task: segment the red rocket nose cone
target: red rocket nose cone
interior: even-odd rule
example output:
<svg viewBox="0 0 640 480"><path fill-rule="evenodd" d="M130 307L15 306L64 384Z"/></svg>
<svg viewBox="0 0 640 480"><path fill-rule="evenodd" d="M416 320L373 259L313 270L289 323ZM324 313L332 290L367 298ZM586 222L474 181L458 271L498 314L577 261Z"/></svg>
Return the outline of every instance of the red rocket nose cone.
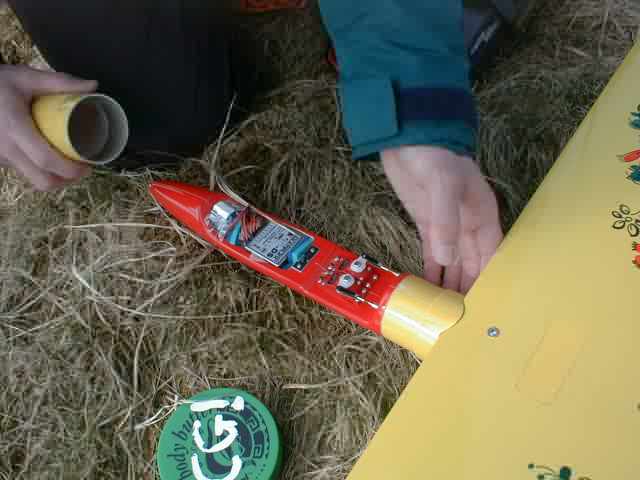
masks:
<svg viewBox="0 0 640 480"><path fill-rule="evenodd" d="M185 226L190 229L196 231L200 229L203 221L219 195L203 188L172 181L160 181L152 183L149 187L149 192L162 208L164 208L168 213Z"/></svg>
<svg viewBox="0 0 640 480"><path fill-rule="evenodd" d="M206 200L209 193L207 190L202 189L178 182L166 181L159 181L151 184L149 188L150 193L161 206L167 210L172 211L176 208L181 209L199 207Z"/></svg>
<svg viewBox="0 0 640 480"><path fill-rule="evenodd" d="M158 181L156 182L152 182L149 186L149 192L154 199L162 206L164 207L164 202L167 195L166 195L170 190L170 186L168 182L162 182Z"/></svg>

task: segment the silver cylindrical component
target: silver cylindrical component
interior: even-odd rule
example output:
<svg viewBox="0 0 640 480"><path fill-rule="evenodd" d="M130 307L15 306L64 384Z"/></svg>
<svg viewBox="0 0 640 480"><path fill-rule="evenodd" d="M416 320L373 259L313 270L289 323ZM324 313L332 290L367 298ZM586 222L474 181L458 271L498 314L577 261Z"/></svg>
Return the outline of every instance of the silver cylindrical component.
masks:
<svg viewBox="0 0 640 480"><path fill-rule="evenodd" d="M221 201L216 204L213 208L213 212L223 220L228 222L237 211L237 208L225 201Z"/></svg>

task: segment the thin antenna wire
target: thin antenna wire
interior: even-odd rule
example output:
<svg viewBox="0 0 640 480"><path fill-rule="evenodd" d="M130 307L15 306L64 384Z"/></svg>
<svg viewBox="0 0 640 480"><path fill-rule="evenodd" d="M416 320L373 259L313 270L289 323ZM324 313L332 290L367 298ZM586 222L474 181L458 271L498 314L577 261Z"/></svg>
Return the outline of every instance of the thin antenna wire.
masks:
<svg viewBox="0 0 640 480"><path fill-rule="evenodd" d="M273 217L257 208L245 199L239 194L227 183L225 179L220 173L219 164L221 160L220 152L230 123L232 112L236 102L237 93L231 101L222 130L219 136L215 151L211 162L210 173L213 185L212 186L214 189L216 187L236 202L241 205L249 208L272 222L280 224L280 222L276 221Z"/></svg>

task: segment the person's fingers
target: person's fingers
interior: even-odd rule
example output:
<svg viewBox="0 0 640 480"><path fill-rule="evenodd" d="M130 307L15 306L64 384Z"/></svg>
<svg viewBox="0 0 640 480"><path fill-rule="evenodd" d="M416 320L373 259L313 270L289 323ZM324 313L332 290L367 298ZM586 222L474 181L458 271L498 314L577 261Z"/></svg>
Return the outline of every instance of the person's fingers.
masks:
<svg viewBox="0 0 640 480"><path fill-rule="evenodd" d="M477 279L467 274L463 268L460 288L460 292L464 294L467 294Z"/></svg>
<svg viewBox="0 0 640 480"><path fill-rule="evenodd" d="M11 159L11 166L22 176L33 185L33 187L40 191L49 191L61 187L68 181L37 167L18 147L14 146L8 150L8 155Z"/></svg>
<svg viewBox="0 0 640 480"><path fill-rule="evenodd" d="M476 234L479 249L481 257L481 270L484 270L496 252L504 237L499 221L495 221L485 226L480 228Z"/></svg>
<svg viewBox="0 0 640 480"><path fill-rule="evenodd" d="M421 232L423 254L424 274L425 279L432 284L440 286L442 283L442 267L433 257L427 234Z"/></svg>
<svg viewBox="0 0 640 480"><path fill-rule="evenodd" d="M424 260L424 274L425 278L428 282L441 287L442 283L443 267L431 257L426 257Z"/></svg>
<svg viewBox="0 0 640 480"><path fill-rule="evenodd" d="M40 134L34 124L32 119L25 115L20 121L16 122L15 127L11 133L12 138L21 151L39 168L60 177L68 179L80 179L90 173L90 167L79 162L75 162L65 158L51 147L51 146Z"/></svg>
<svg viewBox="0 0 640 480"><path fill-rule="evenodd" d="M27 93L32 97L48 94L65 93L89 93L95 91L98 85L96 81L92 80L79 79L70 75L56 72L50 72L38 70L23 66L16 69L16 84L23 92Z"/></svg>
<svg viewBox="0 0 640 480"><path fill-rule="evenodd" d="M459 255L458 249L460 230L460 220L461 216L460 209L463 201L464 183L459 177L452 177L447 174L441 174L432 180L430 193L431 199L430 206L431 212L429 230L429 240L432 254L436 262L445 267L453 265Z"/></svg>
<svg viewBox="0 0 640 480"><path fill-rule="evenodd" d="M488 183L482 175L478 175L473 177L465 194L465 202L469 207L470 222L475 230L475 236L478 254L480 258L480 271L484 269L492 258L503 239L503 232L500 224L499 211L496 196Z"/></svg>
<svg viewBox="0 0 640 480"><path fill-rule="evenodd" d="M477 243L477 238L475 232L471 231L470 232L464 231L463 232L460 239L460 257L464 273L475 280L480 275L481 269L481 257ZM464 215L463 215L463 225L465 222Z"/></svg>
<svg viewBox="0 0 640 480"><path fill-rule="evenodd" d="M458 261L453 265L445 268L444 272L443 283L442 285L445 289L457 291L460 291L462 277L463 271L462 266Z"/></svg>

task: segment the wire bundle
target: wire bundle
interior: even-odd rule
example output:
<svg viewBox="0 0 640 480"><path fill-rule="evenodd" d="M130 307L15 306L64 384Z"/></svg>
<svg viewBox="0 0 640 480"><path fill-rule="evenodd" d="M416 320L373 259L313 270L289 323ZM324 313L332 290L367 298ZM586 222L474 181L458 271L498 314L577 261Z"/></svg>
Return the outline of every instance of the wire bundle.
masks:
<svg viewBox="0 0 640 480"><path fill-rule="evenodd" d="M241 223L240 241L244 243L248 242L258 231L263 225L265 219L256 212L250 208L248 208L243 211L240 221Z"/></svg>

